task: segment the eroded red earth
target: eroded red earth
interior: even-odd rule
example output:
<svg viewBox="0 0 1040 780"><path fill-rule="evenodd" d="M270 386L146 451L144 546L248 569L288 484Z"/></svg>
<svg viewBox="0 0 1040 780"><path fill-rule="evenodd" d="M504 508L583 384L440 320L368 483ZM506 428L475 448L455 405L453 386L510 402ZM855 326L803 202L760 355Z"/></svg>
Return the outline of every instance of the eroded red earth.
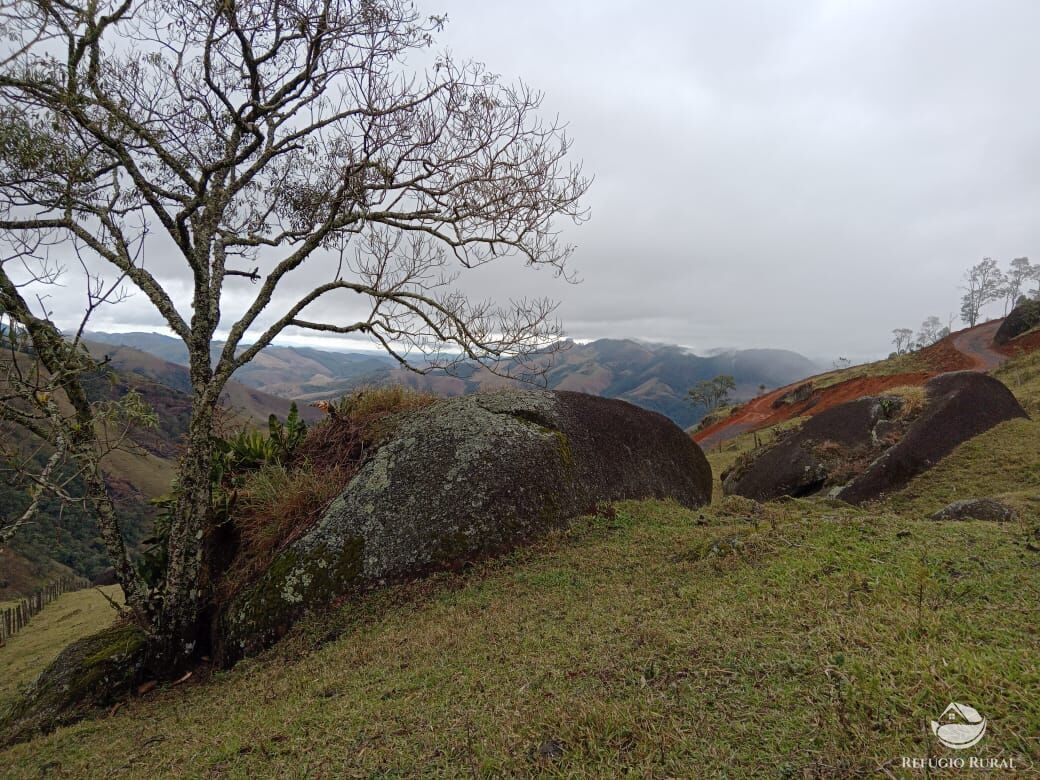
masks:
<svg viewBox="0 0 1040 780"><path fill-rule="evenodd" d="M814 415L838 404L866 396L876 395L894 387L923 385L928 379L941 373L960 370L989 371L1020 351L1040 348L1040 333L1031 333L1002 347L995 347L991 341L1002 320L998 320L954 333L919 353L918 358L928 370L884 376L854 378L813 392L807 400L774 408L773 402L795 388L813 379L808 379L780 388L747 403L727 418L692 434L694 440L705 449L743 433L769 427L803 415Z"/></svg>

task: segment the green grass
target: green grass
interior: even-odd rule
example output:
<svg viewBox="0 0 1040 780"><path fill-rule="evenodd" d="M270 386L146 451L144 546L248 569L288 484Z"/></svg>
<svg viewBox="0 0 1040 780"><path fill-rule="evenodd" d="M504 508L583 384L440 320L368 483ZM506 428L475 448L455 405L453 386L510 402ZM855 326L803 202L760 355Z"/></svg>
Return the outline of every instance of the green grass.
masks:
<svg viewBox="0 0 1040 780"><path fill-rule="evenodd" d="M118 585L99 588L92 588L63 594L31 619L28 625L8 640L8 644L0 649L0 707L17 694L19 688L32 680L67 644L104 627L115 619L116 613L99 589L110 598L121 601L121 593Z"/></svg>
<svg viewBox="0 0 1040 780"><path fill-rule="evenodd" d="M1006 422L966 442L928 471L918 476L906 487L885 501L887 508L914 516L927 516L955 500L972 498L993 497L1003 500L1025 514L1040 517L1040 421L1019 419Z"/></svg>
<svg viewBox="0 0 1040 780"><path fill-rule="evenodd" d="M542 544L468 570L382 591L299 627L270 652L199 684L168 689L128 703L115 714L86 721L0 754L9 777L37 777L47 766L69 777L253 777L570 776L697 777L711 776L834 777L887 770L900 777L897 756L938 754L925 725L953 699L975 705L991 722L977 753L1040 760L1035 734L1040 733L1040 554L1025 546L1033 529L1026 524L935 523L802 501L769 506L752 519L715 510L689 511L665 502L622 503L616 519L588 518Z"/></svg>
<svg viewBox="0 0 1040 780"><path fill-rule="evenodd" d="M1010 360L1000 368L993 375L1010 388L1028 413L1034 417L1040 414L1040 350Z"/></svg>

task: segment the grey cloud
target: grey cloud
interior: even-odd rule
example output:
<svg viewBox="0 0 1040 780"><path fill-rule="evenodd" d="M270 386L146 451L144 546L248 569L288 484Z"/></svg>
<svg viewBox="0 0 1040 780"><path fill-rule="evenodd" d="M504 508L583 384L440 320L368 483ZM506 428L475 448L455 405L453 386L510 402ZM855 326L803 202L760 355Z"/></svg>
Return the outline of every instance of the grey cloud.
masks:
<svg viewBox="0 0 1040 780"><path fill-rule="evenodd" d="M1040 5L1030 0L886 2L863 3L762 0L758 2L560 2L490 3L473 0L441 0L420 10L449 13L450 22L439 42L459 57L481 60L507 80L520 78L546 92L545 110L569 122L575 152L597 178L589 197L592 220L577 228L564 226L565 235L578 245L573 267L585 281L576 287L508 261L462 277L461 284L475 296L546 295L562 300L560 314L573 338L632 336L695 346L788 347L816 356L868 358L886 353L892 327L915 327L930 313L944 320L958 308L960 274L985 254L1005 261L1024 254L1040 259L1039 111L1034 103L1040 63L1034 52ZM136 303L105 317L148 318L147 307ZM304 275L296 286L305 287L316 276Z"/></svg>

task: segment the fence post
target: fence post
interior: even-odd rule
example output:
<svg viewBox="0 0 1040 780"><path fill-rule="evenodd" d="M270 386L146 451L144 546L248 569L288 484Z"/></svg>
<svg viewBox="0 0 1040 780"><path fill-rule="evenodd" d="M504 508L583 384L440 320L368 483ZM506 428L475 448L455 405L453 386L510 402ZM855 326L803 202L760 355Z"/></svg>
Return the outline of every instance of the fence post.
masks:
<svg viewBox="0 0 1040 780"><path fill-rule="evenodd" d="M62 594L91 587L88 579L76 575L65 575L39 588L29 595L17 599L13 605L0 611L0 646L5 645L10 638L27 626L31 619Z"/></svg>

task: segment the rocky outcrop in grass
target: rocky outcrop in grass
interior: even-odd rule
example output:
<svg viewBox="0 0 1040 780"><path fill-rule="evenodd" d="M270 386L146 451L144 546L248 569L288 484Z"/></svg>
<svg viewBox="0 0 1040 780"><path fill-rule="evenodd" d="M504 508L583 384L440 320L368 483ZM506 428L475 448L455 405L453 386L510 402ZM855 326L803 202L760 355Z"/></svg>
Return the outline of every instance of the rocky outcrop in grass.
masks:
<svg viewBox="0 0 1040 780"><path fill-rule="evenodd" d="M861 504L903 487L916 475L928 470L958 445L1004 421L1027 416L1017 400L1003 384L988 375L972 372L953 372L934 377L925 384L925 402L917 408L898 395L863 398L824 411L768 448L748 454L723 476L724 492L763 501L784 496L805 496L825 491L848 503Z"/></svg>
<svg viewBox="0 0 1040 780"><path fill-rule="evenodd" d="M1012 508L1001 502L990 498L983 498L979 499L965 499L952 502L940 510L930 515L930 519L939 521L952 520L977 520L999 522L1010 522L1016 518L1016 513Z"/></svg>
<svg viewBox="0 0 1040 780"><path fill-rule="evenodd" d="M1019 302L1006 317L994 335L994 344L1002 345L1040 325L1040 300L1032 300L1022 298Z"/></svg>
<svg viewBox="0 0 1040 780"><path fill-rule="evenodd" d="M281 553L262 576L221 608L215 640L220 660L227 664L275 641L300 614L360 589L462 564L468 560L504 551L565 526L568 519L592 509L598 502L640 498L670 498L691 508L710 501L711 470L701 450L667 418L623 402L573 392L507 391L450 399L410 414L361 469L315 527Z"/></svg>
<svg viewBox="0 0 1040 780"><path fill-rule="evenodd" d="M96 708L111 703L126 695L141 678L144 668L146 636L140 629L130 624L118 624L96 634L77 641L66 647L17 700L5 711L0 713L0 746L14 743L78 720Z"/></svg>

